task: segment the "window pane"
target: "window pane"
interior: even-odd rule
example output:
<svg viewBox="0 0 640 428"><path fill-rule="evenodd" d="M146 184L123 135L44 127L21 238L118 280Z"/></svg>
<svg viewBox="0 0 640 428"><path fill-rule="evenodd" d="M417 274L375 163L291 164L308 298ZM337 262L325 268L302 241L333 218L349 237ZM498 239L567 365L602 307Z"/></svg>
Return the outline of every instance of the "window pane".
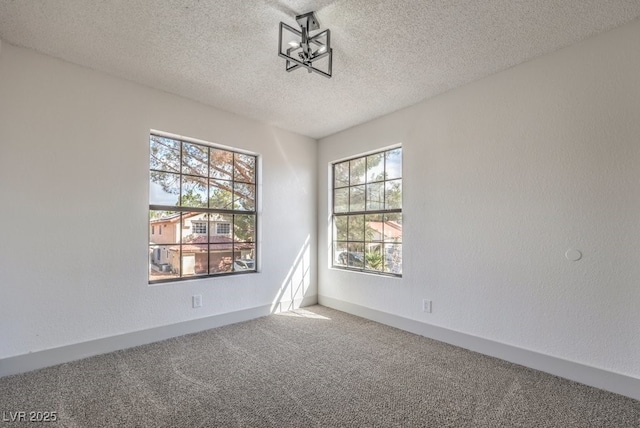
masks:
<svg viewBox="0 0 640 428"><path fill-rule="evenodd" d="M231 243L226 244L211 244L209 250L209 273L219 273L230 272L232 271L233 257L233 248Z"/></svg>
<svg viewBox="0 0 640 428"><path fill-rule="evenodd" d="M204 178L182 176L182 185L181 206L190 207L207 207L207 192L206 179Z"/></svg>
<svg viewBox="0 0 640 428"><path fill-rule="evenodd" d="M334 218L334 240L343 241L347 241L347 232L348 216L339 216Z"/></svg>
<svg viewBox="0 0 640 428"><path fill-rule="evenodd" d="M256 215L234 215L234 242L255 242L255 225Z"/></svg>
<svg viewBox="0 0 640 428"><path fill-rule="evenodd" d="M380 214L375 214L373 215L366 215L365 220L365 240L369 242L379 242L383 241L383 216Z"/></svg>
<svg viewBox="0 0 640 428"><path fill-rule="evenodd" d="M364 244L360 243L349 243L348 245L347 266L357 268L364 268Z"/></svg>
<svg viewBox="0 0 640 428"><path fill-rule="evenodd" d="M402 179L390 181L385 182L385 209L398 209L402 208Z"/></svg>
<svg viewBox="0 0 640 428"><path fill-rule="evenodd" d="M233 153L228 151L212 148L210 151L210 177L227 180L231 180L233 177Z"/></svg>
<svg viewBox="0 0 640 428"><path fill-rule="evenodd" d="M240 182L251 183L255 183L255 156L247 155L239 153L235 153L234 170L234 180Z"/></svg>
<svg viewBox="0 0 640 428"><path fill-rule="evenodd" d="M399 213L396 214L385 214L384 231L384 238L385 242L402 243L402 215Z"/></svg>
<svg viewBox="0 0 640 428"><path fill-rule="evenodd" d="M256 271L255 256L255 243L239 243L234 246L234 254L233 271Z"/></svg>
<svg viewBox="0 0 640 428"><path fill-rule="evenodd" d="M402 244L384 244L384 271L387 272L397 274L402 274Z"/></svg>
<svg viewBox="0 0 640 428"><path fill-rule="evenodd" d="M232 209L232 201L233 197L232 188L232 182L224 180L209 180L209 208L224 209Z"/></svg>
<svg viewBox="0 0 640 428"><path fill-rule="evenodd" d="M402 224L402 213L385 213L384 216L385 221L390 221Z"/></svg>
<svg viewBox="0 0 640 428"><path fill-rule="evenodd" d="M350 185L354 185L361 184L365 182L366 172L365 170L366 166L366 158L358 158L360 159L350 160Z"/></svg>
<svg viewBox="0 0 640 428"><path fill-rule="evenodd" d="M370 270L381 272L383 271L383 265L382 244L377 243L375 244L370 244L366 246L365 261L365 269Z"/></svg>
<svg viewBox="0 0 640 428"><path fill-rule="evenodd" d="M182 150L182 173L185 174L207 177L208 173L208 148L205 146L187 143L183 143Z"/></svg>
<svg viewBox="0 0 640 428"><path fill-rule="evenodd" d="M182 214L181 235L183 244L192 244L207 243L208 239L208 219L209 215L206 213L186 212Z"/></svg>
<svg viewBox="0 0 640 428"><path fill-rule="evenodd" d="M233 207L237 210L254 211L255 209L255 185L252 184L236 183L234 185L234 203Z"/></svg>
<svg viewBox="0 0 640 428"><path fill-rule="evenodd" d="M392 150L385 152L385 171L386 179L394 179L402 177L402 148Z"/></svg>
<svg viewBox="0 0 640 428"><path fill-rule="evenodd" d="M149 250L149 280L153 281L157 280L177 278L179 277L178 271L179 269L179 255L180 251L178 245L150 245ZM177 269L173 267L177 265Z"/></svg>
<svg viewBox="0 0 640 428"><path fill-rule="evenodd" d="M150 169L180 173L180 142L175 140L152 135L150 138Z"/></svg>
<svg viewBox="0 0 640 428"><path fill-rule="evenodd" d="M371 155L367 157L367 169L366 178L367 182L381 181L384 180L384 153L376 153L378 154Z"/></svg>
<svg viewBox="0 0 640 428"><path fill-rule="evenodd" d="M365 185L350 187L350 207L349 212L365 211Z"/></svg>
<svg viewBox="0 0 640 428"><path fill-rule="evenodd" d="M384 182L375 183L367 184L366 188L367 192L366 209L369 210L379 210L384 209Z"/></svg>
<svg viewBox="0 0 640 428"><path fill-rule="evenodd" d="M170 205L175 206L179 204L180 184L180 175L176 174L150 171L149 200L149 204L154 205Z"/></svg>
<svg viewBox="0 0 640 428"><path fill-rule="evenodd" d="M208 273L208 245L204 244L182 244L182 266L181 271L183 277L188 276L203 275Z"/></svg>
<svg viewBox="0 0 640 428"><path fill-rule="evenodd" d="M334 189L334 212L339 213L348 212L349 208L349 189L348 187L339 189Z"/></svg>
<svg viewBox="0 0 640 428"><path fill-rule="evenodd" d="M353 215L348 217L348 241L364 241L364 215Z"/></svg>
<svg viewBox="0 0 640 428"><path fill-rule="evenodd" d="M209 242L217 244L225 244L233 241L231 234L231 226L233 223L233 214L209 214Z"/></svg>
<svg viewBox="0 0 640 428"><path fill-rule="evenodd" d="M349 186L349 162L342 162L334 165L334 187L338 188L339 187Z"/></svg>
<svg viewBox="0 0 640 428"><path fill-rule="evenodd" d="M179 232L180 228L180 212L159 211L151 210L150 213L150 236L149 234L151 244L168 244L173 243L178 244L180 241L180 236Z"/></svg>
<svg viewBox="0 0 640 428"><path fill-rule="evenodd" d="M346 243L334 243L333 262L334 265L343 266L347 266L347 258L348 248Z"/></svg>

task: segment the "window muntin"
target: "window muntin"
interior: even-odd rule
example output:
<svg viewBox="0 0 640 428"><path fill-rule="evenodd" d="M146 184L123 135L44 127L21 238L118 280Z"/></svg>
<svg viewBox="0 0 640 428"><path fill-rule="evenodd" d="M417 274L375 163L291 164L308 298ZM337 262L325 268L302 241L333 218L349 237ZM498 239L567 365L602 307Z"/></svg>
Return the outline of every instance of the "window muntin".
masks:
<svg viewBox="0 0 640 428"><path fill-rule="evenodd" d="M256 238L257 218L256 214L257 156L184 140L151 134L150 139L150 158L149 225L151 232L149 250L149 282L151 283L235 273L256 271Z"/></svg>
<svg viewBox="0 0 640 428"><path fill-rule="evenodd" d="M394 148L332 164L333 166L332 190L333 202L332 267L386 275L402 276L402 148Z"/></svg>

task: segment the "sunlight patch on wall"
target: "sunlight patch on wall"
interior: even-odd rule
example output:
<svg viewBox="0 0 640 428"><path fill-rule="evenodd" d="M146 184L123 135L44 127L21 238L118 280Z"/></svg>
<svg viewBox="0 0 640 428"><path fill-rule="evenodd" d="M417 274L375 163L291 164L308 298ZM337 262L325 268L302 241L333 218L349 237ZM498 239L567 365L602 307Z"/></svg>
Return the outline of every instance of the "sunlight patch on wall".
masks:
<svg viewBox="0 0 640 428"><path fill-rule="evenodd" d="M310 236L308 235L304 243L298 253L279 289L275 297L271 307L271 313L275 313L292 310L299 308L311 284L310 271L311 262L310 249Z"/></svg>

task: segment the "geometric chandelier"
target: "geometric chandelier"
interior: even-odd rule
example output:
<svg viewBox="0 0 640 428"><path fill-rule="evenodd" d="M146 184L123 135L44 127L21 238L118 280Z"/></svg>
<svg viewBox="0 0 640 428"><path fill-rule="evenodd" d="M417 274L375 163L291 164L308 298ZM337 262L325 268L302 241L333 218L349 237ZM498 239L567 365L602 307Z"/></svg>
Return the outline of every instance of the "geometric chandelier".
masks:
<svg viewBox="0 0 640 428"><path fill-rule="evenodd" d="M309 12L295 17L300 27L300 31L282 22L280 23L279 40L279 56L286 59L286 71L290 72L301 67L306 68L309 73L314 72L331 79L332 73L332 50L330 44L330 29L325 30L315 35L311 36L309 32L319 30L319 24L313 12Z"/></svg>

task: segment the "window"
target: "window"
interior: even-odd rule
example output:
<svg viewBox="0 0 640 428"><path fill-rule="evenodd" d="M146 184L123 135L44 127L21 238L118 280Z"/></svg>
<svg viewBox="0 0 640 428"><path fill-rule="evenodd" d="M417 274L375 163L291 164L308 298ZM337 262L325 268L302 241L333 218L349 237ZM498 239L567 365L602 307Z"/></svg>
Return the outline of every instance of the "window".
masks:
<svg viewBox="0 0 640 428"><path fill-rule="evenodd" d="M149 283L256 271L256 232L257 156L195 142L151 134L150 139L149 224L150 228L149 267Z"/></svg>
<svg viewBox="0 0 640 428"><path fill-rule="evenodd" d="M193 223L192 221L192 232L195 234L207 234L207 222L203 222L197 221L199 222L194 221Z"/></svg>
<svg viewBox="0 0 640 428"><path fill-rule="evenodd" d="M378 274L402 276L402 148L394 148L332 164L333 179L332 192L333 208L332 267Z"/></svg>
<svg viewBox="0 0 640 428"><path fill-rule="evenodd" d="M216 228L216 233L219 235L229 235L230 233L230 224L228 223L217 223Z"/></svg>

